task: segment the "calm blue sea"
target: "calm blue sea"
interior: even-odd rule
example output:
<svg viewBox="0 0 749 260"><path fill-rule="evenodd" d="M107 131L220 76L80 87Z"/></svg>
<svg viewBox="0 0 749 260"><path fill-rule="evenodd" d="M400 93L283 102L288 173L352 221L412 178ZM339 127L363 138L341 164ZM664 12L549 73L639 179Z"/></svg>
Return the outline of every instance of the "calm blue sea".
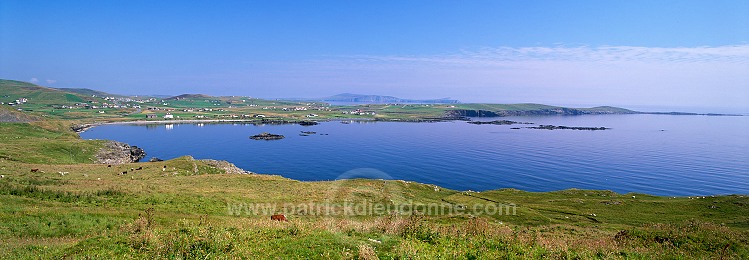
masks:
<svg viewBox="0 0 749 260"><path fill-rule="evenodd" d="M613 129L600 131L511 129L524 126L475 125L460 121L433 123L363 122L357 123L325 122L315 126L284 125L210 124L138 125L108 125L96 127L80 135L87 139L110 139L124 142L144 148L150 157L167 159L189 154L198 159L207 158L227 160L244 169L259 173L276 174L299 180L330 180L345 177L364 177L407 180L433 184L457 190L486 190L502 188L514 188L531 191L551 191L571 188L611 190L622 193L633 192L677 196L727 194L749 194L749 117L642 115L587 115L579 116L506 117L499 119L546 124L573 126L605 126ZM286 135L286 139L274 141L250 140L249 136L262 132ZM300 131L316 131L314 135L300 136ZM497 118L477 118L476 120L493 120Z"/></svg>

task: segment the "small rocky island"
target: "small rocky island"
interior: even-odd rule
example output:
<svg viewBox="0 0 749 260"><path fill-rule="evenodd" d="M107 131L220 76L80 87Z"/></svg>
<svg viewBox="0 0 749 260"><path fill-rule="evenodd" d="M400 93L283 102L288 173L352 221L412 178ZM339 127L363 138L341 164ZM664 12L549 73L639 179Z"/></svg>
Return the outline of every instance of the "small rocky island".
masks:
<svg viewBox="0 0 749 260"><path fill-rule="evenodd" d="M250 139L257 140L279 140L285 138L283 135L273 134L267 132L263 132L263 133L251 136L250 135Z"/></svg>
<svg viewBox="0 0 749 260"><path fill-rule="evenodd" d="M519 122L507 120L497 120L493 121L470 121L466 123L480 125L486 124L501 125L526 124L532 124L534 123L524 122Z"/></svg>
<svg viewBox="0 0 749 260"><path fill-rule="evenodd" d="M316 125L319 123L315 121L301 121L297 123L302 126L311 126Z"/></svg>
<svg viewBox="0 0 749 260"><path fill-rule="evenodd" d="M561 129L564 130L588 130L592 131L599 130L607 130L611 128L601 127L572 127L564 126L544 125L540 125L536 127L527 127L525 128L534 129L557 130Z"/></svg>

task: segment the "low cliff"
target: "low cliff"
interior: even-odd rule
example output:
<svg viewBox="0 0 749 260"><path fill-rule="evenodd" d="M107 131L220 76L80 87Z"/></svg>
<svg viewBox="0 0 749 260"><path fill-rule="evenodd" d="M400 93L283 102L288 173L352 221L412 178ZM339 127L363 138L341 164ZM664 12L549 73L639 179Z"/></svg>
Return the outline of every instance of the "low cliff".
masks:
<svg viewBox="0 0 749 260"><path fill-rule="evenodd" d="M491 117L514 116L543 115L581 115L604 114L635 114L640 112L614 107L575 108L557 107L551 107L547 106L546 108L536 109L514 110L473 110L467 109L451 110L445 111L443 117L448 118L475 117Z"/></svg>

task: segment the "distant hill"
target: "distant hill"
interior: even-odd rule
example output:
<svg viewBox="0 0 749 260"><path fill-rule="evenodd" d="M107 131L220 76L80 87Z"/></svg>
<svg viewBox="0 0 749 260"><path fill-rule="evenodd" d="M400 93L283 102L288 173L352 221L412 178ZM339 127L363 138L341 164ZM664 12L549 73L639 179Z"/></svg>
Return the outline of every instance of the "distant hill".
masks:
<svg viewBox="0 0 749 260"><path fill-rule="evenodd" d="M175 96L164 99L167 100L174 100L193 99L201 99L212 98L212 96L203 94L184 94L176 96Z"/></svg>
<svg viewBox="0 0 749 260"><path fill-rule="evenodd" d="M79 103L86 102L93 99L91 97L75 93L67 92L62 90L40 86L30 83L20 81L8 80L4 80L0 79L0 102L8 103L25 98L31 103L45 105Z"/></svg>
<svg viewBox="0 0 749 260"><path fill-rule="evenodd" d="M107 97L125 97L125 95L122 95L112 94L100 91L90 89L86 88L55 88L55 89L70 93L74 93L86 96Z"/></svg>
<svg viewBox="0 0 749 260"><path fill-rule="evenodd" d="M31 83L19 81L11 80L4 80L0 79L0 92L3 96L14 95L26 95L35 93L40 92L47 92L60 93L64 91L62 91L51 88L44 87L36 85Z"/></svg>
<svg viewBox="0 0 749 260"><path fill-rule="evenodd" d="M355 94L347 93L343 93L332 96L323 98L315 101L334 102L341 102L362 103L366 104L373 103L377 104L392 103L418 103L441 104L447 104L458 103L458 100L453 100L448 98L436 99L427 99L423 100L409 99L404 99L391 96L371 95Z"/></svg>

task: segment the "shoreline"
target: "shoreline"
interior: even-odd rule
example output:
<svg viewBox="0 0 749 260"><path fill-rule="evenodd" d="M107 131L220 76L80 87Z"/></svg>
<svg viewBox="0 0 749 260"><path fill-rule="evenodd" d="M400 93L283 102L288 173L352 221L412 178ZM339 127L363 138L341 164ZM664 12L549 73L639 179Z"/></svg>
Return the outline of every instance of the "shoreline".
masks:
<svg viewBox="0 0 749 260"><path fill-rule="evenodd" d="M82 133L91 128L104 125L147 125L152 124L156 125L181 124L215 123L235 123L258 124L297 124L301 122L342 122L346 121L353 122L392 122L415 123L428 123L452 121L471 121L461 118L454 118L434 119L430 118L405 120L397 119L360 118L331 118L327 119L297 120L288 120L280 119L276 120L250 119L196 119L174 120L158 120L148 121L144 120L126 121L100 122L82 124L72 127L73 131L79 134Z"/></svg>
<svg viewBox="0 0 749 260"><path fill-rule="evenodd" d="M125 121L103 122L99 122L83 124L73 127L72 130L78 134L82 133L91 128L104 125L144 125L153 124L158 125L165 124L186 124L209 123L237 123L260 124L264 122L263 120L251 119L207 119L203 120L197 119L187 119L185 120L165 120L143 121ZM312 120L264 120L269 124L296 124L303 121L320 122L349 121L378 121L374 119L362 118L355 118L351 119L334 119Z"/></svg>

